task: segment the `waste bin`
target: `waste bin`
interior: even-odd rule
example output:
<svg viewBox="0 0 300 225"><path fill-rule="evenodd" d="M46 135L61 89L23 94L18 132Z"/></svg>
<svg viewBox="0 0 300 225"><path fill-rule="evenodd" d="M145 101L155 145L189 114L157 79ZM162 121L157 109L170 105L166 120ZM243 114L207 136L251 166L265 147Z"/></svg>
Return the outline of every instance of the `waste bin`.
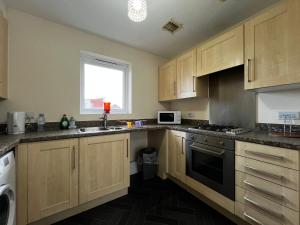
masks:
<svg viewBox="0 0 300 225"><path fill-rule="evenodd" d="M158 155L156 149L154 148L149 147L147 148L141 149L141 153L140 156L141 160L140 160L142 165L141 166L143 177L144 180L146 180L154 178L156 176L158 168L158 162L157 164L158 159Z"/></svg>

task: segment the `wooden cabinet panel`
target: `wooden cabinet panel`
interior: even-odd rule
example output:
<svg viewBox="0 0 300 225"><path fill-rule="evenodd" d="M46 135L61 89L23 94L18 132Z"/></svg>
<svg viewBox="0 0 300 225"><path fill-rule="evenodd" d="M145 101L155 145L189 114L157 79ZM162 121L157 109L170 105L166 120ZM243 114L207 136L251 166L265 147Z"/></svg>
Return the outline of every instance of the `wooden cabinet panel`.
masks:
<svg viewBox="0 0 300 225"><path fill-rule="evenodd" d="M185 140L185 133L177 131L169 131L168 144L168 157L169 165L168 172L174 177L184 182L185 181L186 173L186 161Z"/></svg>
<svg viewBox="0 0 300 225"><path fill-rule="evenodd" d="M7 76L8 58L8 24L6 19L2 16L0 16L0 98L7 98Z"/></svg>
<svg viewBox="0 0 300 225"><path fill-rule="evenodd" d="M190 51L181 56L177 59L177 98L180 99L196 97L204 97L204 98L208 97L208 77L204 77L198 78L196 77L197 57L197 51L198 50L194 49Z"/></svg>
<svg viewBox="0 0 300 225"><path fill-rule="evenodd" d="M287 0L280 3L280 4L260 15L249 21L245 25L245 88L250 89L266 87L289 84L298 83L300 82L300 69L299 65L300 57L300 31L299 27L300 21L300 2L297 0Z"/></svg>
<svg viewBox="0 0 300 225"><path fill-rule="evenodd" d="M177 82L178 98L185 98L196 97L197 95L197 91L196 82L198 81L196 75L196 49L194 49L185 54L181 56L177 59Z"/></svg>
<svg viewBox="0 0 300 225"><path fill-rule="evenodd" d="M299 216L298 212L295 211L278 204L262 197L257 194L251 192L243 189L239 187L236 187L236 201L244 205L244 209L247 209L248 207L252 208L257 211L261 212L264 216L266 218L272 219L279 224L295 225L299 225Z"/></svg>
<svg viewBox="0 0 300 225"><path fill-rule="evenodd" d="M236 155L236 170L255 176L259 177L280 185L283 186L290 188L297 191L299 190L299 175L298 171L266 163L248 158L243 157L239 156Z"/></svg>
<svg viewBox="0 0 300 225"><path fill-rule="evenodd" d="M244 156L245 157L254 159L268 163L292 169L299 170L299 151L287 149L280 148L276 147L257 144L245 142L236 141L236 155Z"/></svg>
<svg viewBox="0 0 300 225"><path fill-rule="evenodd" d="M33 143L28 145L28 221L29 223L65 210L73 207L78 204L78 139L72 139L70 140L66 140L43 142Z"/></svg>
<svg viewBox="0 0 300 225"><path fill-rule="evenodd" d="M246 221L250 224L255 225L261 225L259 224L266 225L281 225L283 224L277 221L274 221L274 218L270 218L266 216L263 212L255 210L253 208L238 202L236 202L235 205L235 214L239 217Z"/></svg>
<svg viewBox="0 0 300 225"><path fill-rule="evenodd" d="M251 175L238 171L236 171L236 186L237 186L245 190L248 190L261 196L267 199L269 199L277 203L287 207L296 211L299 211L299 193L296 191L279 185L271 182Z"/></svg>
<svg viewBox="0 0 300 225"><path fill-rule="evenodd" d="M244 64L244 29L243 25L242 25L230 31L225 33L214 39L197 48L197 75L201 76L220 71L237 66Z"/></svg>
<svg viewBox="0 0 300 225"><path fill-rule="evenodd" d="M129 134L118 134L116 135L111 135L94 137L80 138L80 191L79 198L80 204L102 197L106 195L125 188L129 186L129 138Z"/></svg>
<svg viewBox="0 0 300 225"><path fill-rule="evenodd" d="M164 101L173 100L177 98L177 64L176 60L174 60L160 67L159 72L159 101Z"/></svg>

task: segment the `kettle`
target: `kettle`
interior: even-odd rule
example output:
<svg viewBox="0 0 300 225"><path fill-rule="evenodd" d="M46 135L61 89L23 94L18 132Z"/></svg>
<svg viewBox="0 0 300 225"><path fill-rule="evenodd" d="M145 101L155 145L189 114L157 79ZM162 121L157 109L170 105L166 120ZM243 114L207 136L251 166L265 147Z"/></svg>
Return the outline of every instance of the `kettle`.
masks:
<svg viewBox="0 0 300 225"><path fill-rule="evenodd" d="M8 112L7 115L7 128L8 134L20 134L25 133L25 117L26 113L24 112Z"/></svg>

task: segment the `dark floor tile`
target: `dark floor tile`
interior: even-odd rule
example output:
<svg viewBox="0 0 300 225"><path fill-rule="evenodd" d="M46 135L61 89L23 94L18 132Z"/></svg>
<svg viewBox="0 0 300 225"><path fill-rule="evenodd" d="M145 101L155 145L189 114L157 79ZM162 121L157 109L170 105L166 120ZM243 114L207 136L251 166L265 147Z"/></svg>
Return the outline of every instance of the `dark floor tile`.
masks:
<svg viewBox="0 0 300 225"><path fill-rule="evenodd" d="M146 217L146 221L156 222L166 225L178 225L178 221L177 220L164 217L152 215L147 215Z"/></svg>
<svg viewBox="0 0 300 225"><path fill-rule="evenodd" d="M144 181L139 177L132 177L128 195L115 200L55 224L53 225L235 225L235 224L204 203L169 180L163 181L161 179L157 178L148 181Z"/></svg>

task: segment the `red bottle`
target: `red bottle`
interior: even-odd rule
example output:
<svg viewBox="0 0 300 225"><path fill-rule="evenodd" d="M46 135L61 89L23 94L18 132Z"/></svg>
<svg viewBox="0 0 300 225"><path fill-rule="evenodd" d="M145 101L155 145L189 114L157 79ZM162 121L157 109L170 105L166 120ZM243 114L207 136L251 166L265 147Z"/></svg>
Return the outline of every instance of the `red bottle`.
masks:
<svg viewBox="0 0 300 225"><path fill-rule="evenodd" d="M106 113L110 113L111 107L111 103L109 102L104 102L104 112Z"/></svg>

